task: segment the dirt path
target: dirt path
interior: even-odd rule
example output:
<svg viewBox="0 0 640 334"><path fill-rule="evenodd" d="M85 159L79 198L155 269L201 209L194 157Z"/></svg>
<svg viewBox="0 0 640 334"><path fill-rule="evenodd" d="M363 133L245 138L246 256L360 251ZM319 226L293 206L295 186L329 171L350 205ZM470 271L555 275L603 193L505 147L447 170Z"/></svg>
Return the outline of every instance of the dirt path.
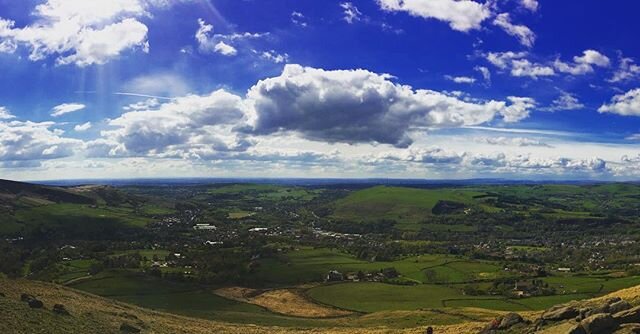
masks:
<svg viewBox="0 0 640 334"><path fill-rule="evenodd" d="M317 304L309 300L301 293L294 289L281 289L262 291L253 289L237 287L217 289L215 293L220 296L226 298L249 303L261 306L273 312L290 316L313 318L332 318L346 316L353 314L352 312L333 308L326 306Z"/></svg>

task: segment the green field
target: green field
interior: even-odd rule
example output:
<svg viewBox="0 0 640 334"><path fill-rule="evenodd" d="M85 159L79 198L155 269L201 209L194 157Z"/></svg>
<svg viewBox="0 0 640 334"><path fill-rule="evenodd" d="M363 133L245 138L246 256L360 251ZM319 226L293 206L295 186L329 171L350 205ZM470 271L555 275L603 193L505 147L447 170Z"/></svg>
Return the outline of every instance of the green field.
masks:
<svg viewBox="0 0 640 334"><path fill-rule="evenodd" d="M16 220L28 224L34 224L43 222L47 222L53 224L80 223L89 223L105 221L111 221L133 227L142 227L153 220L149 218L135 215L132 209L124 207L105 207L93 208L87 205L73 204L55 204L20 210L15 213Z"/></svg>
<svg viewBox="0 0 640 334"><path fill-rule="evenodd" d="M208 193L212 195L222 195L233 196L255 200L281 201L284 200L307 201L311 200L316 197L318 191L297 187L290 187L274 185L260 184L234 184L212 188L208 190Z"/></svg>
<svg viewBox="0 0 640 334"><path fill-rule="evenodd" d="M346 198L338 200L335 204L334 218L355 221L369 221L383 219L392 219L398 221L401 229L416 230L420 228L420 223L432 215L431 209L441 200L447 200L461 203L471 206L479 206L472 197L485 193L463 189L419 189L398 187L378 186L350 193Z"/></svg>
<svg viewBox="0 0 640 334"><path fill-rule="evenodd" d="M425 268L435 268L445 265L448 269L451 265L451 270L455 277L451 277L450 281L466 281L484 270L488 273L494 273L499 268L491 263L482 262L468 263L462 262L458 263L461 259L453 256L437 255L424 255L411 257L394 261L382 261L372 262L361 260L340 251L323 248L318 249L308 248L303 248L278 258L268 258L260 261L260 265L255 274L259 280L271 285L287 285L322 281L323 277L331 270L337 270L345 273L361 271L370 272L392 267L396 269L402 276L420 283L427 283L427 278L424 273ZM468 270L463 268L469 265L473 267ZM460 270L467 271L461 274Z"/></svg>
<svg viewBox="0 0 640 334"><path fill-rule="evenodd" d="M402 328L419 324L423 325L432 324L450 324L462 322L464 318L458 315L439 312L422 312L418 314L399 315L392 313L383 313L373 316L361 317L357 315L334 319L314 319L290 317L273 313L255 305L229 300L213 294L211 288L206 288L195 285L172 283L124 271L111 271L100 274L91 280L79 282L71 285L71 287L106 297L152 309L183 315L237 323L247 323L260 325L309 328L314 327L320 328L327 327L359 327L384 325L394 328Z"/></svg>
<svg viewBox="0 0 640 334"><path fill-rule="evenodd" d="M441 285L426 284L411 286L401 286L379 283L343 283L318 287L307 291L310 297L322 303L337 306L342 308L364 312L371 312L395 310L416 310L424 308L440 308L444 306L442 300L463 296L458 290Z"/></svg>

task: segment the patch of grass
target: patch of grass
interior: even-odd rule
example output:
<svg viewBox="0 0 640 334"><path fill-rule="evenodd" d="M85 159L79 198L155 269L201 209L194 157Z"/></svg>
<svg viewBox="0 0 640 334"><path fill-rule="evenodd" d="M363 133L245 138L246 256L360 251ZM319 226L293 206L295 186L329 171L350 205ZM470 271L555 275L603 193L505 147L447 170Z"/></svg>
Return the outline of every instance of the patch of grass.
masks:
<svg viewBox="0 0 640 334"><path fill-rule="evenodd" d="M426 282L426 277L422 269L440 265L457 259L455 257L440 255L424 255L411 257L394 261L382 262L384 261L372 262L360 260L348 254L324 248L317 249L305 248L299 250L291 252L280 258L268 258L260 261L260 266L254 275L261 281L269 285L287 285L322 281L324 276L331 270L337 270L344 273L361 271L366 272L378 271L385 268L393 267L400 272L402 276L421 282Z"/></svg>
<svg viewBox="0 0 640 334"><path fill-rule="evenodd" d="M149 216L160 216L171 215L176 213L176 210L172 208L167 207L158 205L152 205L148 204L143 206L140 211L142 215Z"/></svg>
<svg viewBox="0 0 640 334"><path fill-rule="evenodd" d="M237 211L235 212L231 212L228 214L228 218L233 219L241 219L250 217L254 215L256 213L252 212L242 211Z"/></svg>
<svg viewBox="0 0 640 334"><path fill-rule="evenodd" d="M416 310L424 308L443 308L443 300L463 297L460 291L443 285L426 284L411 286L401 286L378 283L341 283L316 287L307 292L310 297L322 303L360 312L370 312L396 310Z"/></svg>
<svg viewBox="0 0 640 334"><path fill-rule="evenodd" d="M223 195L241 197L249 197L253 199L272 201L294 200L297 201L309 201L316 197L320 190L312 190L299 187L293 187L262 184L233 184L219 187L215 187L208 190L208 193L212 195Z"/></svg>
<svg viewBox="0 0 640 334"><path fill-rule="evenodd" d="M151 222L152 218L137 216L131 208L113 207L103 207L95 208L88 205L76 204L56 204L16 210L15 220L22 224L22 231L26 233L48 233L53 236L60 235L65 237L78 238L88 237L93 238L105 237L109 233L121 233L123 228L135 228L142 227Z"/></svg>
<svg viewBox="0 0 640 334"><path fill-rule="evenodd" d="M464 189L419 189L398 187L378 186L350 193L346 198L338 200L335 204L334 218L355 221L372 221L382 219L392 219L399 222L399 228L414 230L420 227L419 223L423 221L432 215L431 211L438 201L445 200L459 202L471 206L477 206L474 197L485 193Z"/></svg>

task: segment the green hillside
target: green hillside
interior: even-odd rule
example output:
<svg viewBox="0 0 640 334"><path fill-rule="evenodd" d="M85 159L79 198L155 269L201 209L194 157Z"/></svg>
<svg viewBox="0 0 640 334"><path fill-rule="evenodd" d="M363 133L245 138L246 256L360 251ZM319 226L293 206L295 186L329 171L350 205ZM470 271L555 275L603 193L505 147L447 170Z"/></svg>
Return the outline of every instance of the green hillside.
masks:
<svg viewBox="0 0 640 334"><path fill-rule="evenodd" d="M432 210L439 201L447 201L458 202L471 207L479 207L478 202L474 201L474 196L480 196L486 193L471 190L461 189L421 189L397 187L379 186L354 192L336 202L333 217L337 219L356 221L370 221L382 219L392 219L398 221L401 228L411 229L418 226L415 225L432 215Z"/></svg>

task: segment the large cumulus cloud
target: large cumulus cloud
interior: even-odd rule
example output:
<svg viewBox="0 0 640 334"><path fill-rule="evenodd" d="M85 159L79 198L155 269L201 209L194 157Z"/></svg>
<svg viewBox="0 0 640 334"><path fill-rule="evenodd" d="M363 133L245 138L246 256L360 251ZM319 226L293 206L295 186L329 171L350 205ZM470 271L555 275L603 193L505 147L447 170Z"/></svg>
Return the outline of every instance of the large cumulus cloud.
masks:
<svg viewBox="0 0 640 334"><path fill-rule="evenodd" d="M248 91L247 99L252 108L253 132L262 135L283 131L292 131L312 140L353 143L374 142L393 145L399 147L408 147L412 142L408 132L414 127L455 127L476 125L488 122L500 115L508 122L515 122L527 117L535 102L531 98L509 97L508 101L479 101L425 89L415 90L409 86L395 83L390 75L374 73L366 70L337 70L331 71L288 64L280 76L260 81Z"/></svg>
<svg viewBox="0 0 640 334"><path fill-rule="evenodd" d="M234 127L243 123L246 116L245 105L241 97L222 90L218 90L206 95L188 95L160 105L150 104L145 108L125 113L108 123L110 129L103 131L101 138L87 144L90 156L110 156L114 157L131 156L145 156L186 157L225 151L244 151L250 144L242 135L233 131Z"/></svg>
<svg viewBox="0 0 640 334"><path fill-rule="evenodd" d="M129 50L136 49L148 51L148 27L138 19L151 15L150 10L157 7L166 7L177 1L157 0L47 0L35 7L33 13L35 19L32 23L20 27L12 20L0 16L0 53L15 53L21 46L28 50L30 60L39 61L53 55L58 65L73 64L83 67L94 64L103 64Z"/></svg>
<svg viewBox="0 0 640 334"><path fill-rule="evenodd" d="M35 122L11 120L12 121L0 121L0 161L4 167L22 167L39 165L40 160L57 159L72 156L79 147L81 147L82 142L78 140L62 137L60 132L52 129L55 123L47 122L35 123Z"/></svg>

